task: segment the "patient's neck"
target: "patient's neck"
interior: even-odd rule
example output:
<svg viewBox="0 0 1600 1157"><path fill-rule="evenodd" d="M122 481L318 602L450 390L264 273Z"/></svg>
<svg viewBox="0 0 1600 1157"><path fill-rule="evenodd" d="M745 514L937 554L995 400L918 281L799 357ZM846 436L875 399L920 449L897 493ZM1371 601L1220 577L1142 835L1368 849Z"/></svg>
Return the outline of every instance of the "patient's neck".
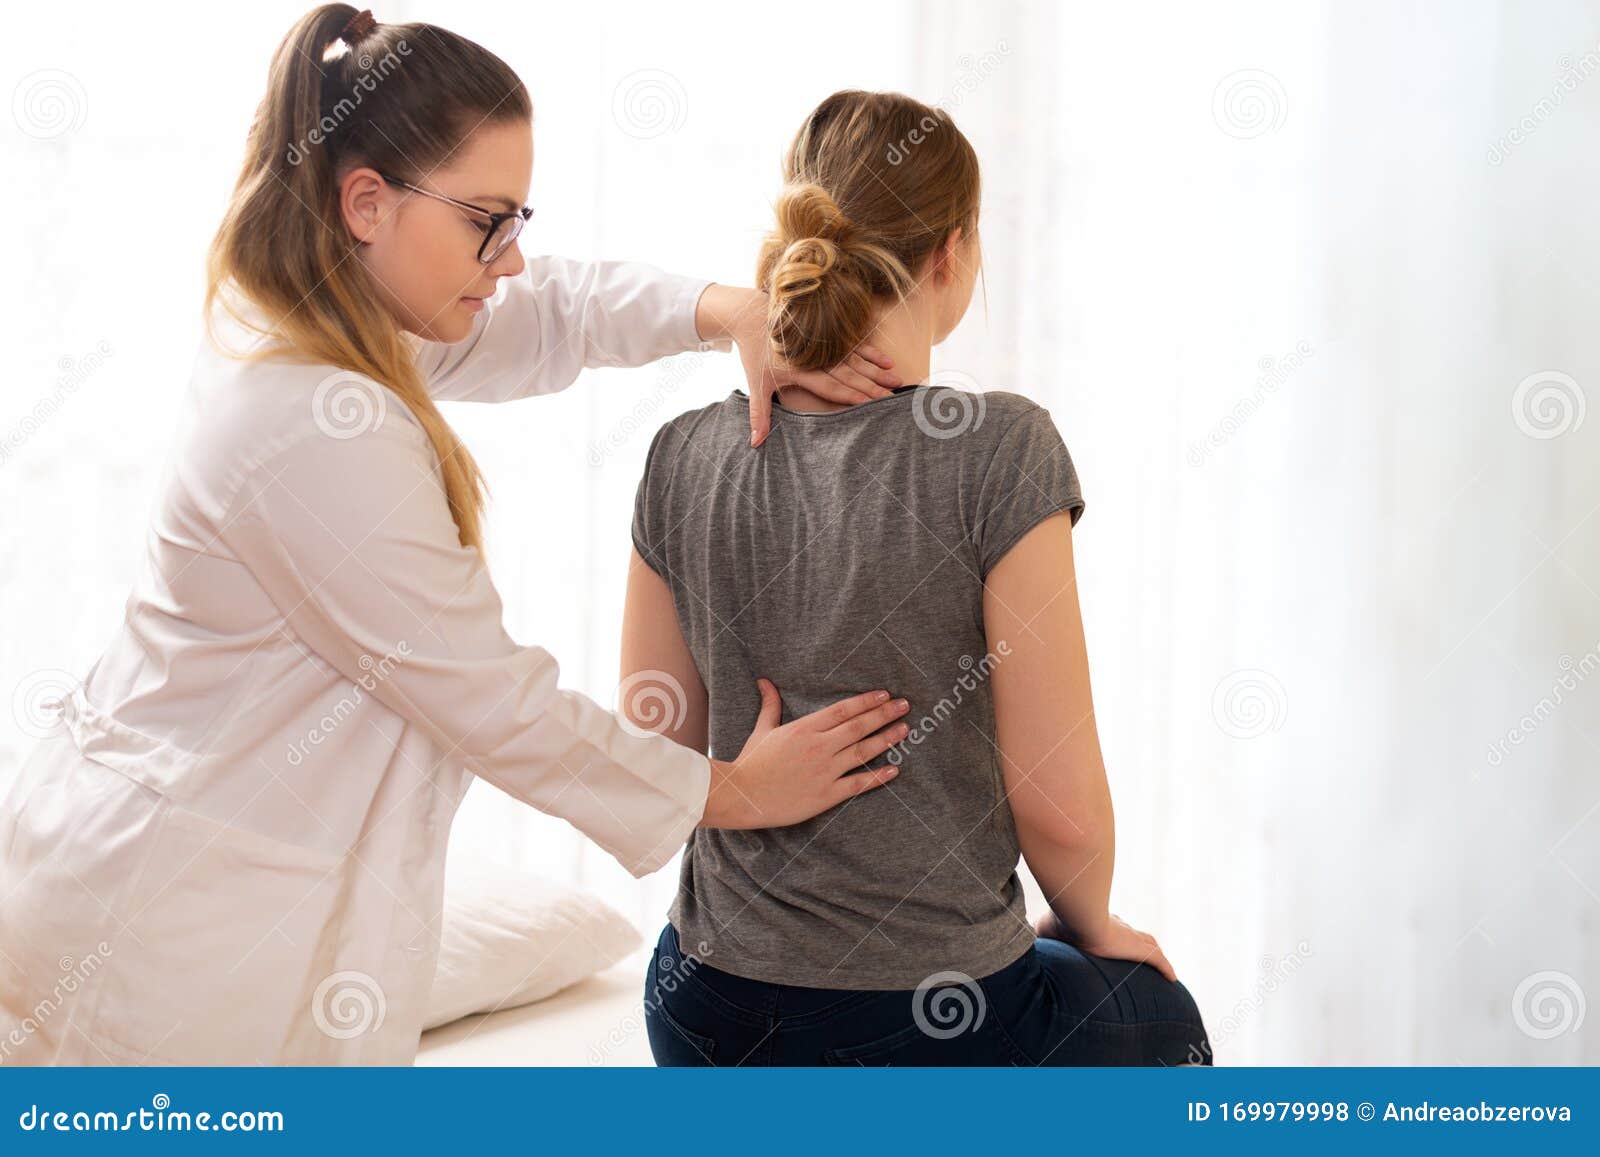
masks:
<svg viewBox="0 0 1600 1157"><path fill-rule="evenodd" d="M929 375L932 340L932 315L926 309L897 307L880 313L865 341L893 359L892 370L905 386L925 382ZM827 412L847 408L849 406L820 397L798 384L780 388L777 401L786 408L803 412Z"/></svg>

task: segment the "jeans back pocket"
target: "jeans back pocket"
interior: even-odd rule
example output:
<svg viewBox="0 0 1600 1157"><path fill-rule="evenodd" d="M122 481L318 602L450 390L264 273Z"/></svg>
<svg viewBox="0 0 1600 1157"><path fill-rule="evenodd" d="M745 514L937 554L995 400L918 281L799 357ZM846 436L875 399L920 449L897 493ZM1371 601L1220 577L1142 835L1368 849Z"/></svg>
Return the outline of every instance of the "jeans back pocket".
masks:
<svg viewBox="0 0 1600 1157"><path fill-rule="evenodd" d="M647 1009L646 1024L653 1056L658 1066L695 1066L706 1067L715 1065L716 1042L713 1037L695 1031L684 1024L668 1010L665 1003L658 1003Z"/></svg>

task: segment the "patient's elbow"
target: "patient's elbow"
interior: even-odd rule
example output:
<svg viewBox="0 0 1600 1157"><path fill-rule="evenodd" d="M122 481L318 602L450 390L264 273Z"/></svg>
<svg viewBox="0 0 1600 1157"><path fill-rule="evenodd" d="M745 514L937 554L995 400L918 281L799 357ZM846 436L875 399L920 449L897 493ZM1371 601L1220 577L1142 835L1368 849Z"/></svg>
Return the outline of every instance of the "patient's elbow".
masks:
<svg viewBox="0 0 1600 1157"><path fill-rule="evenodd" d="M1019 811L1013 809L1019 844L1025 856L1034 851L1093 851L1109 846L1112 836L1112 825L1110 816L1096 808L1084 808L1048 803L1044 806Z"/></svg>

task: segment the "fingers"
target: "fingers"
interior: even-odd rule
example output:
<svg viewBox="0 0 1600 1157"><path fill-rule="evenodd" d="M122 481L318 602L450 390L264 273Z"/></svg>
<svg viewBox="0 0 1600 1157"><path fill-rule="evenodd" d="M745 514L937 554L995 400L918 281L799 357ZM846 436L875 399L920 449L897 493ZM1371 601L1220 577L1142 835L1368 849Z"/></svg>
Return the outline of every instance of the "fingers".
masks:
<svg viewBox="0 0 1600 1157"><path fill-rule="evenodd" d="M886 370L891 368L894 364L893 359L871 344L863 342L855 346L855 354L879 367ZM895 385L901 384L896 376Z"/></svg>
<svg viewBox="0 0 1600 1157"><path fill-rule="evenodd" d="M830 731L847 721L888 701L890 697L888 691L879 690L864 693L836 702L802 717L796 723L817 731Z"/></svg>
<svg viewBox="0 0 1600 1157"><path fill-rule="evenodd" d="M890 396L891 389L878 383L867 371L884 373L862 359L851 355L846 361L828 370L827 375L843 389L865 400Z"/></svg>
<svg viewBox="0 0 1600 1157"><path fill-rule="evenodd" d="M886 785L897 775L898 769L890 764L855 774L840 777L831 786L832 798L831 807L864 793Z"/></svg>
<svg viewBox="0 0 1600 1157"><path fill-rule="evenodd" d="M860 345L847 360L849 367L881 388L890 389L904 384L899 375L889 369L893 361L872 346Z"/></svg>
<svg viewBox="0 0 1600 1157"><path fill-rule="evenodd" d="M752 388L750 392L751 446L758 447L763 443L770 432L772 399L771 393L764 388Z"/></svg>
<svg viewBox="0 0 1600 1157"><path fill-rule="evenodd" d="M875 389L862 375L845 372L846 367L842 364L827 371L814 371L795 375L795 382L811 392L827 399L849 405L855 405L886 393Z"/></svg>
<svg viewBox="0 0 1600 1157"><path fill-rule="evenodd" d="M844 748L837 761L837 767L841 773L865 763L881 754L905 738L909 732L909 726L901 721Z"/></svg>
<svg viewBox="0 0 1600 1157"><path fill-rule="evenodd" d="M1170 982L1176 980L1175 970L1157 941L1153 935L1130 928L1129 930L1137 940L1138 946L1134 954L1130 954L1128 958L1150 965L1163 975Z"/></svg>
<svg viewBox="0 0 1600 1157"><path fill-rule="evenodd" d="M843 404L852 405L890 395L893 389L903 384L901 377L887 368L893 361L872 346L860 346L842 362L824 372L775 370L777 384L797 384L820 396ZM752 407L752 422L756 413Z"/></svg>
<svg viewBox="0 0 1600 1157"><path fill-rule="evenodd" d="M909 702L903 699L897 699L851 718L826 733L829 740L835 743L837 750L843 750L864 737L872 734L909 711Z"/></svg>
<svg viewBox="0 0 1600 1157"><path fill-rule="evenodd" d="M1155 968L1170 982L1177 980L1175 970L1160 947L1152 942L1152 953L1144 962Z"/></svg>
<svg viewBox="0 0 1600 1157"><path fill-rule="evenodd" d="M756 731L763 731L778 726L778 721L783 718L783 696L779 695L777 686L769 679L756 678L756 687L761 693L761 713L756 716Z"/></svg>

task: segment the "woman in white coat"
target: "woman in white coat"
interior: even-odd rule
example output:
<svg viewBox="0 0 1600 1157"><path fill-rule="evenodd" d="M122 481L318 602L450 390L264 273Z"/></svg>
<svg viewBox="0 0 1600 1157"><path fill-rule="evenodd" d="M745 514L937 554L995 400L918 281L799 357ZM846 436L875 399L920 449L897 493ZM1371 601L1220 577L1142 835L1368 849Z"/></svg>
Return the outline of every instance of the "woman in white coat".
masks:
<svg viewBox="0 0 1600 1157"><path fill-rule="evenodd" d="M409 1063L414 1056L436 961L447 832L472 774L577 827L637 876L661 868L696 826L735 828L794 824L889 780L891 766L850 775L904 735L903 704L872 690L785 725L770 683L750 741L736 760L720 762L628 725L589 698L559 688L556 660L510 639L481 553L478 468L437 410L437 399L501 401L564 389L585 366L628 366L727 339L738 343L757 399L785 379L846 402L882 394L896 379L860 355L828 375L775 377L764 363L763 306L752 293L627 263L524 262L517 246L532 169L531 101L514 73L485 49L431 25L380 25L346 5L325 5L299 21L277 52L234 197L211 250L208 324L149 536L149 561L110 648L60 703L61 719L0 796L0 1063Z"/></svg>

